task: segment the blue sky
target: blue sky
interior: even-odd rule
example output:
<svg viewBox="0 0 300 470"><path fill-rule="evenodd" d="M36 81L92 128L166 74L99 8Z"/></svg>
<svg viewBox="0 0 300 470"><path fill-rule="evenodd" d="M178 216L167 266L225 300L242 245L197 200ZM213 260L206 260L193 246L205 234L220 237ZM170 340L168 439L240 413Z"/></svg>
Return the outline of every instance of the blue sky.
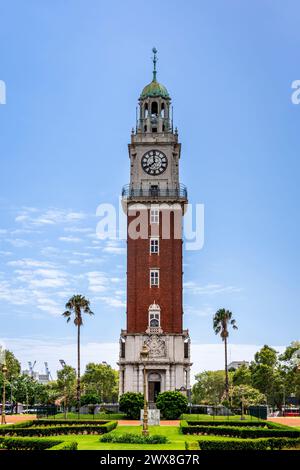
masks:
<svg viewBox="0 0 300 470"><path fill-rule="evenodd" d="M185 326L189 327L194 347L194 372L207 367L222 368L223 358L219 340L212 331L212 314L223 305L233 311L240 329L231 335L231 359L249 359L258 346L266 343L280 347L298 338L299 309L299 137L300 106L291 103L291 83L299 77L299 3L295 1L164 1L96 1L10 0L0 4L0 79L6 82L7 104L0 106L0 152L1 174L0 205L0 296L1 336L8 348L15 350L25 365L27 360L49 361L54 372L60 355L75 363L75 330L59 316L68 297L78 291L91 299L95 317L86 321L83 333L83 360L115 361L120 329L125 326L125 246L122 242L98 240L95 235L97 206L102 202L117 204L122 185L130 179L127 149L139 93L151 79L151 50L154 45L159 49L158 78L167 88L173 99L174 117L182 144L181 181L188 186L190 202L205 204L205 244L200 252L185 252L184 265Z"/></svg>

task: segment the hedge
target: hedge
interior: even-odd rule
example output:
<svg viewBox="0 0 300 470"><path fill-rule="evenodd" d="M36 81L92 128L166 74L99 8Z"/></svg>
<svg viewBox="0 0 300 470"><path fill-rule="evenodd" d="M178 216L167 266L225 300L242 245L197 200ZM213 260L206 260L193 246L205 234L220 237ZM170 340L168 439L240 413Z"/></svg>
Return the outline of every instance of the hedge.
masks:
<svg viewBox="0 0 300 470"><path fill-rule="evenodd" d="M241 440L239 439L217 440L198 440L200 450L216 451L223 450L233 450L246 451L251 450L255 451L268 450L280 450L284 448L293 448L300 445L300 438L295 439L287 438L273 438L265 439L262 438L258 439L245 439Z"/></svg>
<svg viewBox="0 0 300 470"><path fill-rule="evenodd" d="M112 419L106 420L83 420L65 419L67 420L59 419L37 419L39 420L31 421L31 426L49 426L70 425L103 425L108 423L112 421Z"/></svg>
<svg viewBox="0 0 300 470"><path fill-rule="evenodd" d="M273 429L257 427L247 428L243 427L225 426L191 425L185 421L181 421L180 426L183 434L198 434L222 436L237 437L245 439L246 438L279 437L296 438L300 438L300 431L285 427L281 429Z"/></svg>
<svg viewBox="0 0 300 470"><path fill-rule="evenodd" d="M199 443L199 441L185 441L185 449L188 450L200 450Z"/></svg>
<svg viewBox="0 0 300 470"><path fill-rule="evenodd" d="M11 436L49 436L56 435L79 434L104 434L109 432L113 430L117 425L117 421L111 421L101 425L88 425L84 424L76 425L68 425L68 424L56 426L51 425L47 427L46 426L42 427L35 426L29 427L24 427L6 426L0 429L0 435Z"/></svg>
<svg viewBox="0 0 300 470"><path fill-rule="evenodd" d="M241 421L235 420L229 421L197 420L192 420L186 419L188 420L183 420L181 421L186 421L189 425L194 426L198 425L209 426L229 426L248 427L269 427L269 423L265 421Z"/></svg>
<svg viewBox="0 0 300 470"><path fill-rule="evenodd" d="M164 444L168 442L167 436L161 435L153 435L147 436L139 435L131 433L117 434L112 433L102 436L100 439L101 442L123 443L142 444Z"/></svg>
<svg viewBox="0 0 300 470"><path fill-rule="evenodd" d="M77 442L67 442L59 440L53 440L41 438L37 438L33 439L32 438L14 437L0 437L0 447L9 450L33 450L37 451L46 450L77 450Z"/></svg>

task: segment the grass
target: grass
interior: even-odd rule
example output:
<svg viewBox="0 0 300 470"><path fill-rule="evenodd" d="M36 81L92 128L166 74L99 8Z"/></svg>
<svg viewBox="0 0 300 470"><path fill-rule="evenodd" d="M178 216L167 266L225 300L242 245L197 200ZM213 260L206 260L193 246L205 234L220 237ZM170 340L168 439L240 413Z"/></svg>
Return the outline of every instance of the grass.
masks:
<svg viewBox="0 0 300 470"><path fill-rule="evenodd" d="M149 426L150 435L156 434L165 435L170 442L166 444L158 444L154 445L148 444L134 444L104 443L99 441L100 436L92 435L76 435L62 436L64 441L78 441L78 450L155 450L185 450L185 441L195 441L195 436L184 435L179 432L179 427L171 426ZM120 426L113 431L113 432L117 434L130 433L141 434L142 428L141 426ZM213 440L228 439L214 436L203 436L203 438ZM201 436L197 436L197 439L201 440ZM55 436L54 436L48 439L55 439Z"/></svg>

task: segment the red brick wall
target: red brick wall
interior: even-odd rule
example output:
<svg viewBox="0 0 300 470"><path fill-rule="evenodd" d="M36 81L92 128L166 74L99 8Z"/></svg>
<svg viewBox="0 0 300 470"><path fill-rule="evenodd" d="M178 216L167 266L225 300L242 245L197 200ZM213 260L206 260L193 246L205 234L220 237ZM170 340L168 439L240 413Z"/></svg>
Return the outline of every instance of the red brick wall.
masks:
<svg viewBox="0 0 300 470"><path fill-rule="evenodd" d="M148 326L148 311L149 305L155 301L161 307L161 327L165 333L182 333L182 239L174 239L174 217L171 213L171 235L170 239L161 239L161 215L159 229L160 234L159 247L159 254L150 254L150 239L141 239L133 240L128 237L127 246L127 333L144 333ZM159 268L160 272L160 277L159 287L150 287L150 267ZM135 218L133 217L128 217L128 224ZM150 225L148 235L150 235Z"/></svg>

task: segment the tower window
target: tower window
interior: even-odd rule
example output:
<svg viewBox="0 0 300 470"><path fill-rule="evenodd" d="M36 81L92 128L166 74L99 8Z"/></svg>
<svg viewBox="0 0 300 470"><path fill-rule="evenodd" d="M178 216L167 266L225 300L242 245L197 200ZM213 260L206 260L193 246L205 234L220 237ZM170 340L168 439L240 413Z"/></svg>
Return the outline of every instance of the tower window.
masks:
<svg viewBox="0 0 300 470"><path fill-rule="evenodd" d="M151 116L152 116L156 117L158 114L158 104L155 100L153 103L152 101L151 108Z"/></svg>
<svg viewBox="0 0 300 470"><path fill-rule="evenodd" d="M125 342L121 342L121 358L125 358Z"/></svg>
<svg viewBox="0 0 300 470"><path fill-rule="evenodd" d="M189 344L188 342L184 342L184 358L187 359L189 358Z"/></svg>
<svg viewBox="0 0 300 470"><path fill-rule="evenodd" d="M148 116L148 104L146 103L144 107L144 118L147 118Z"/></svg>
<svg viewBox="0 0 300 470"><path fill-rule="evenodd" d="M147 132L147 125L145 125L144 128L144 132Z"/></svg>
<svg viewBox="0 0 300 470"><path fill-rule="evenodd" d="M160 314L159 312L155 312L155 313L150 311L149 314L149 324L150 328L159 328L160 326Z"/></svg>
<svg viewBox="0 0 300 470"><path fill-rule="evenodd" d="M159 285L159 270L157 269L151 269L150 272L150 287L158 287Z"/></svg>
<svg viewBox="0 0 300 470"><path fill-rule="evenodd" d="M153 224L159 224L159 209L157 208L152 208L150 212L150 223Z"/></svg>
<svg viewBox="0 0 300 470"><path fill-rule="evenodd" d="M159 239L157 238L150 238L150 254L158 254L159 252Z"/></svg>
<svg viewBox="0 0 300 470"><path fill-rule="evenodd" d="M161 113L160 113L162 118L165 118L165 105L163 102L161 105Z"/></svg>

